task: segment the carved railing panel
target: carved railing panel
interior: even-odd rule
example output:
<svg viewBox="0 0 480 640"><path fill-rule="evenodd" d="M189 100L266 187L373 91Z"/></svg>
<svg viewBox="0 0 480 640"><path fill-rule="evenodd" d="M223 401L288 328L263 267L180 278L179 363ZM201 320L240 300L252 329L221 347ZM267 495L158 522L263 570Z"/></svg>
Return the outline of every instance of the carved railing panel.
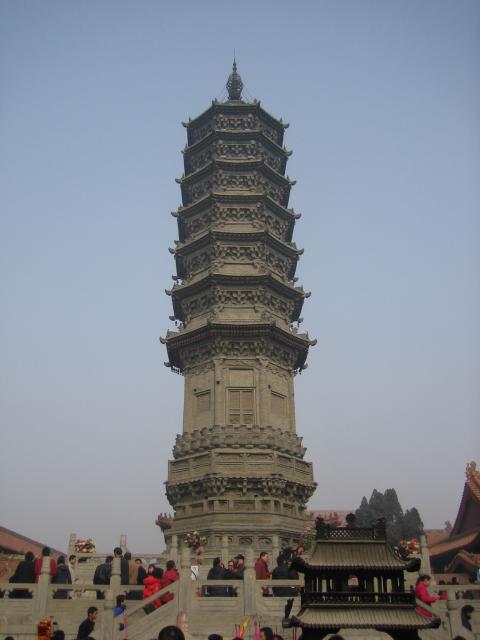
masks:
<svg viewBox="0 0 480 640"><path fill-rule="evenodd" d="M402 605L408 605L415 606L415 595L410 593L400 592L388 592L384 593L372 592L353 592L306 592L302 594L302 605L309 605L313 604L318 605L324 604L325 605L393 605L397 606Z"/></svg>

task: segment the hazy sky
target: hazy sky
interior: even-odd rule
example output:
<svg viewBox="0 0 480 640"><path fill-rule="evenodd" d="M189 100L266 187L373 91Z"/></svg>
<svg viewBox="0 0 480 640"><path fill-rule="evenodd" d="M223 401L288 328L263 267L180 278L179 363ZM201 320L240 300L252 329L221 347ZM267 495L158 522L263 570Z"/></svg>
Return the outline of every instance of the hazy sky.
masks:
<svg viewBox="0 0 480 640"><path fill-rule="evenodd" d="M284 141L294 151L287 173L298 181L289 204L303 214L293 238L305 251L296 274L312 296L303 307L304 328L319 341L309 356L309 369L296 379L297 424L319 485L310 507L352 509L374 489L397 488L403 508L417 506L427 527L438 527L457 514L467 461L480 458L480 2L431 0L176 2L68 2L0 1L0 218L1 319L0 323L1 415L0 524L58 548L66 548L69 532L95 537L101 550L111 548L125 532L134 551L159 551L164 539L154 523L157 513L169 510L163 487L176 434L181 430L183 379L164 367L166 352L157 337L169 328L173 260L167 249L178 235L171 213L180 203L180 189L173 179L183 172L181 151L187 139L180 121L198 115L223 93L234 50L248 96L260 99L267 110L291 123Z"/></svg>

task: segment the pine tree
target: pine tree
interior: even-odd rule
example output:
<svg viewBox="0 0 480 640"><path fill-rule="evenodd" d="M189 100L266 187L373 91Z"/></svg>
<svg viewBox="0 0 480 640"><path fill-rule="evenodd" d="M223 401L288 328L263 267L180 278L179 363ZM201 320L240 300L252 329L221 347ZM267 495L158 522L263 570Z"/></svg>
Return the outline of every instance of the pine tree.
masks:
<svg viewBox="0 0 480 640"><path fill-rule="evenodd" d="M406 510L404 516L402 526L402 537L406 540L410 540L414 538L418 540L420 536L423 532L424 526L419 513L417 509L415 507Z"/></svg>
<svg viewBox="0 0 480 640"><path fill-rule="evenodd" d="M367 527L372 525L372 519L370 513L370 507L366 497L364 496L362 499L360 506L355 513L357 520L357 526L362 527Z"/></svg>
<svg viewBox="0 0 480 640"><path fill-rule="evenodd" d="M397 546L400 540L405 539L418 538L423 529L423 524L418 511L415 507L408 509L404 513L395 489L391 488L382 493L374 489L368 502L365 496L364 496L359 507L355 513L357 520L357 526L362 527L370 527L380 518L385 518L387 530L387 539L392 545Z"/></svg>

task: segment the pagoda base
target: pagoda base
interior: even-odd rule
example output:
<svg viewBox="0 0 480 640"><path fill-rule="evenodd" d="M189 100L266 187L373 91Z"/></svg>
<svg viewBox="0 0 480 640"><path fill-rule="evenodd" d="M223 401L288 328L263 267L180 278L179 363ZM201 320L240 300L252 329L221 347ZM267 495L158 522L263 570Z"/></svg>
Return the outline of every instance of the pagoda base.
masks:
<svg viewBox="0 0 480 640"><path fill-rule="evenodd" d="M175 516L171 521L171 528L164 532L166 546L169 550L173 544L173 536L177 536L177 543L181 546L187 534L196 531L207 539L204 555L208 558L222 555L222 550L228 545L228 553L231 558L240 553L244 555L247 547L252 547L256 556L262 551L271 552L272 548L279 547L279 549L298 543L299 540L307 525L307 518L304 510L300 513L290 514L261 511L262 505L260 501L251 500L259 509L242 511L238 506L234 512L222 511L194 516L183 517Z"/></svg>

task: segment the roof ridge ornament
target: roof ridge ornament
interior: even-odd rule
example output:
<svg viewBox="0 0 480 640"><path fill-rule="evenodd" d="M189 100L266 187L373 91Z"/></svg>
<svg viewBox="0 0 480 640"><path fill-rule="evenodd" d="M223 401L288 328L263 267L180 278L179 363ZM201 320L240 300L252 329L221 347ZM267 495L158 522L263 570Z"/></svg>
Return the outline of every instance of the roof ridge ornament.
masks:
<svg viewBox="0 0 480 640"><path fill-rule="evenodd" d="M243 88L243 83L241 77L237 71L237 66L235 56L234 57L232 71L228 78L226 85L228 96L228 101L237 100L241 100L241 96Z"/></svg>

